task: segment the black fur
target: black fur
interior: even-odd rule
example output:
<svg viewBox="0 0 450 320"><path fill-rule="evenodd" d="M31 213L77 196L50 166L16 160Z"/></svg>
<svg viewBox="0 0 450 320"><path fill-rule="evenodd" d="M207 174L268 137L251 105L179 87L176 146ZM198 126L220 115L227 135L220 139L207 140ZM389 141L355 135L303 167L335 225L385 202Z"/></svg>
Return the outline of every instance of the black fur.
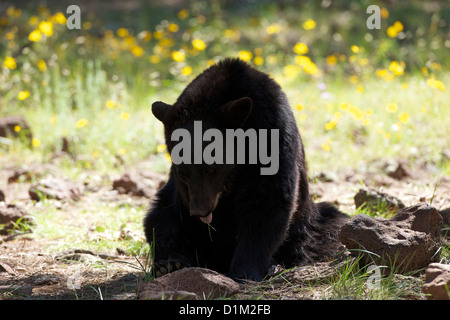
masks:
<svg viewBox="0 0 450 320"><path fill-rule="evenodd" d="M165 264L171 261L181 262L185 266L196 266L207 267L238 279L251 279L259 281L266 275L270 266L274 261L288 267L322 260L332 257L338 249L337 233L346 216L330 205L325 203L316 205L310 198L306 171L304 150L294 117L285 95L278 84L265 74L254 69L238 59L227 59L206 70L190 83L172 107L159 101L153 104L153 114L164 123L167 147L170 152L175 144L170 140L171 134L176 128L185 128L192 131L193 120L202 120L203 130L210 128L222 130L227 128L280 129L279 170L276 175L260 175L261 164L221 165L172 165L168 182L158 193L144 221L145 234L149 242L155 240L155 258L157 263ZM213 219L210 226L202 222L199 216L207 216L211 211Z"/></svg>

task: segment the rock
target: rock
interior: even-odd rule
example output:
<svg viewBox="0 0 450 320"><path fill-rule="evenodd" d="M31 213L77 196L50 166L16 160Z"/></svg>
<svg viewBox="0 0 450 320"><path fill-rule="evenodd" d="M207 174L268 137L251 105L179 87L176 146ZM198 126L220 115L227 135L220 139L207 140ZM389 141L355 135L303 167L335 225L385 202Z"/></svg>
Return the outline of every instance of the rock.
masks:
<svg viewBox="0 0 450 320"><path fill-rule="evenodd" d="M5 202L5 195L3 191L1 189L0 191L0 202Z"/></svg>
<svg viewBox="0 0 450 320"><path fill-rule="evenodd" d="M139 299L143 300L152 299L201 299L213 299L232 295L238 292L240 286L234 280L212 270L203 268L191 267L193 268L186 268L172 272L161 277L148 282L143 285L140 290Z"/></svg>
<svg viewBox="0 0 450 320"><path fill-rule="evenodd" d="M113 189L123 194L130 194L136 196L150 198L161 188L164 183L164 176L154 173L147 173L145 174L134 171L129 172L124 174L119 178L113 181Z"/></svg>
<svg viewBox="0 0 450 320"><path fill-rule="evenodd" d="M360 189L356 195L354 196L354 200L356 208L366 205L369 209L374 210L379 210L380 208L387 209L395 210L400 209L405 207L401 200L398 199L385 193L370 189L366 190L367 189Z"/></svg>
<svg viewBox="0 0 450 320"><path fill-rule="evenodd" d="M422 291L426 294L428 299L439 300L450 300L450 265L438 263L431 263L426 270L425 280Z"/></svg>
<svg viewBox="0 0 450 320"><path fill-rule="evenodd" d="M31 144L32 139L32 135L30 127L25 118L21 116L9 116L0 119L0 137L11 137L15 138L20 137L24 137Z"/></svg>
<svg viewBox="0 0 450 320"><path fill-rule="evenodd" d="M403 179L412 177L411 171L405 163L399 163L395 169L392 168L394 167L388 166L386 169L388 177L389 176L397 180L401 180Z"/></svg>
<svg viewBox="0 0 450 320"><path fill-rule="evenodd" d="M446 209L440 211L440 213L443 219L443 224L449 226L450 226L450 207Z"/></svg>
<svg viewBox="0 0 450 320"><path fill-rule="evenodd" d="M22 219L23 222L28 222L32 221L28 218L28 213L21 208L13 204L9 204L7 205L3 203L0 207L0 225L4 225L3 229L4 230L0 229L0 234L7 234L7 230L13 228L14 224L17 220Z"/></svg>
<svg viewBox="0 0 450 320"><path fill-rule="evenodd" d="M48 199L65 200L79 200L84 192L84 188L81 186L74 183L67 179L49 177L40 180L39 182L31 186L29 190L29 194L32 200L40 201L41 197L44 197Z"/></svg>
<svg viewBox="0 0 450 320"><path fill-rule="evenodd" d="M427 267L429 263L439 261L441 241L440 233L442 226L442 218L436 209L425 204L420 204L400 210L394 217L389 219L379 218L373 218L363 214L356 215L353 219L342 227L339 236L340 241L350 250L352 255L363 255L362 263L374 263L387 266L389 268L394 267L394 272L404 274L416 270Z"/></svg>

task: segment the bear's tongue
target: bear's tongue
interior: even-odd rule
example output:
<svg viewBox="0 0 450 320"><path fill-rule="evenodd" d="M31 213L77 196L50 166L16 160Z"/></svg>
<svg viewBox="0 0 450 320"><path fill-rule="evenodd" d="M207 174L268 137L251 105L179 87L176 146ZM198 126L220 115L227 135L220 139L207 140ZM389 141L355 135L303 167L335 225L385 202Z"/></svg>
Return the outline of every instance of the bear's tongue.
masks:
<svg viewBox="0 0 450 320"><path fill-rule="evenodd" d="M208 214L208 215L204 217L200 217L200 219L203 223L208 224L210 224L212 221L212 213Z"/></svg>

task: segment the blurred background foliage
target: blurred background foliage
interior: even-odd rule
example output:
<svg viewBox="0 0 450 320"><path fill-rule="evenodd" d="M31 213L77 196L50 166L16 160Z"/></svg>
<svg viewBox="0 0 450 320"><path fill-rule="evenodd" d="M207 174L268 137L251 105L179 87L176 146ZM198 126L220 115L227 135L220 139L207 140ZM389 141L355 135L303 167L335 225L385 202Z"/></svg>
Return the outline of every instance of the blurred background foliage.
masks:
<svg viewBox="0 0 450 320"><path fill-rule="evenodd" d="M450 5L448 1L356 1L336 0L306 1L232 0L194 1L177 0L163 1L1 1L0 10L0 114L23 114L31 122L35 135L33 152L40 154L42 160L61 146L61 137L69 137L76 142L76 153L86 155L89 160L82 163L88 166L118 155L136 160L164 150L160 125L155 127L149 109L152 101L161 100L172 103L186 84L205 68L224 57L239 57L271 75L286 89L300 126L310 131L324 160L330 160L326 153L340 152L339 141L355 146L348 154L354 157L362 145L376 147L368 150L375 156L386 156L386 150L394 150L394 154L417 153L417 147L437 158L446 144L444 140L448 133L448 68L450 64ZM81 29L69 30L66 25L68 6L73 4L81 7ZM380 7L381 28L369 30L365 24L370 15L366 11L369 4ZM427 135L429 127L423 124L431 119L438 119L428 125L441 128L440 132ZM0 155L14 151L0 144ZM420 139L414 133L422 124L424 133ZM428 146L431 138L436 144L436 149ZM372 133L377 139L368 139Z"/></svg>

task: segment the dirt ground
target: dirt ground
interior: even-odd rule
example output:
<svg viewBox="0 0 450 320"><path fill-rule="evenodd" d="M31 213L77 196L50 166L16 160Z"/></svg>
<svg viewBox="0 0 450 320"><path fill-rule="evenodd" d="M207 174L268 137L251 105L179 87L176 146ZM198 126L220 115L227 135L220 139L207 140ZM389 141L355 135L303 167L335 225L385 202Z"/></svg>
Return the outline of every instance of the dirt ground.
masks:
<svg viewBox="0 0 450 320"><path fill-rule="evenodd" d="M58 245L58 239L36 239L32 232L18 236L0 235L0 299L136 299L145 275L136 258L121 252L94 252L77 248L51 254L47 248ZM382 191L398 198L407 206L422 202L430 203L440 210L450 207L450 178L436 176L437 169L432 165L424 163L409 167L409 175L396 180L387 174L388 167L397 166L397 162L391 163L372 163L363 171L348 170L348 172L322 173L311 179L311 192L317 201L331 201L343 211L351 213L355 211L354 196L361 187L368 186ZM7 196L7 202L18 203L33 212L38 204L30 200L27 191L27 183L8 183L7 179L20 167L0 162L0 188ZM293 289L284 282L273 281L270 285L269 291L274 292L277 297L283 296L292 299L323 299L323 288L319 287L311 289L311 285L306 284L303 290ZM105 194L111 191L111 186L103 186L89 192L89 196L85 196L67 206L62 206L62 210L72 210L87 201L103 201ZM323 269L311 266L310 277L319 278L328 275L327 266ZM253 296L251 288L247 287L246 292L237 297L245 299ZM149 198L130 197L137 203L151 202ZM120 202L129 195L120 195L108 200ZM291 277L296 282L295 271Z"/></svg>

